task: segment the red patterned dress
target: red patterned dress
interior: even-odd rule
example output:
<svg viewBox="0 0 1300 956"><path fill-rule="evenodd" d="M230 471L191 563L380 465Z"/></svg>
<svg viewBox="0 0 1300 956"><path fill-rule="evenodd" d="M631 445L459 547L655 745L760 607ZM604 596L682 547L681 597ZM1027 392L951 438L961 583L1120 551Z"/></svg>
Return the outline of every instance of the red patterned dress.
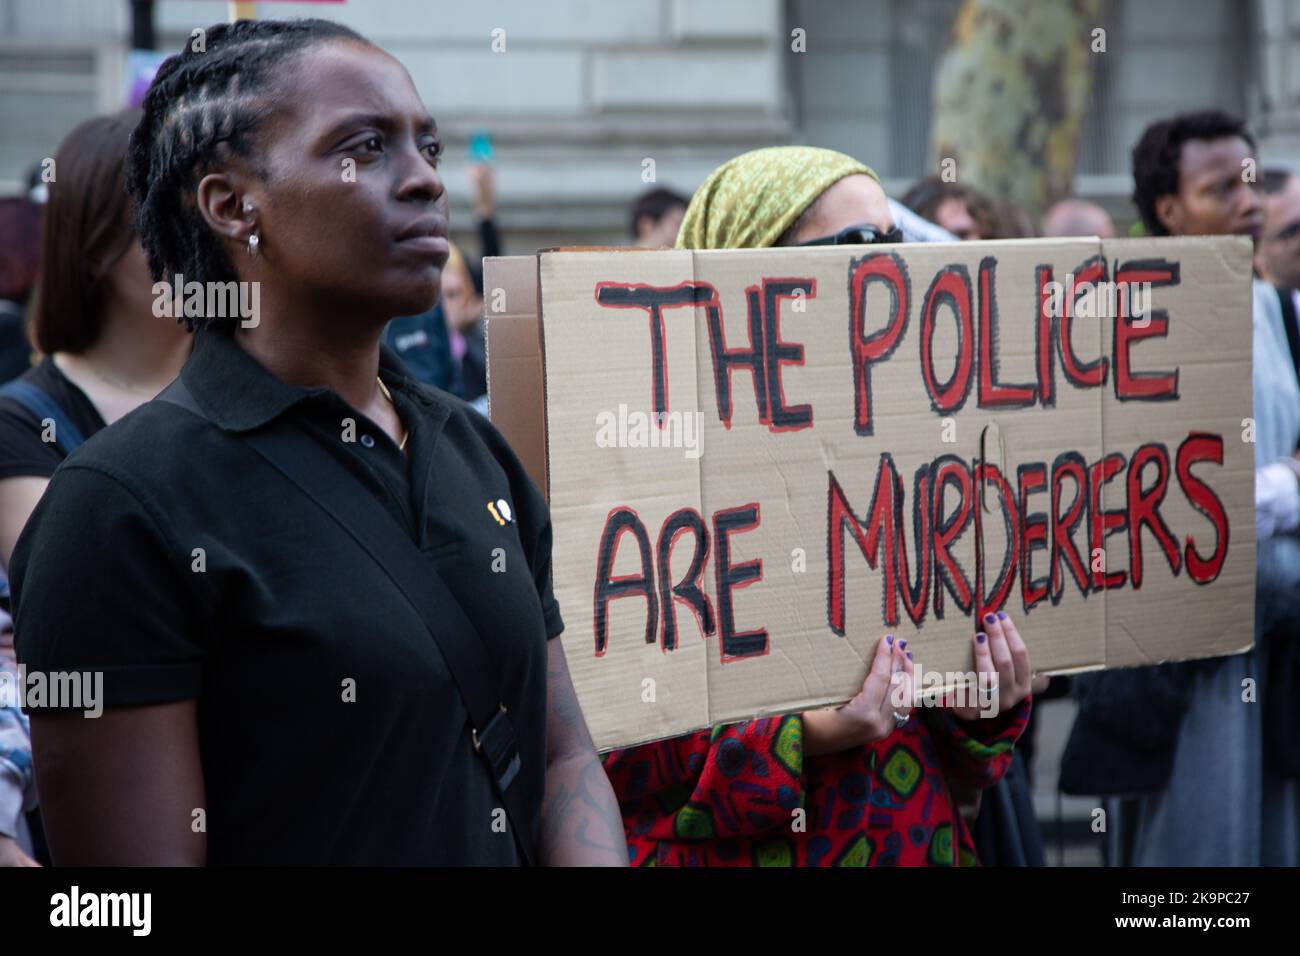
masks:
<svg viewBox="0 0 1300 956"><path fill-rule="evenodd" d="M946 709L917 708L908 724L885 739L861 748L804 759L802 749L803 723L799 714L735 724L608 754L605 767L621 806L632 865L670 866L880 866L953 865L954 842L959 866L978 865L971 835L953 804L949 783L980 790L996 782L1009 766L1014 745L1028 721L1032 701L1028 697L1016 707L993 718L963 721Z"/></svg>

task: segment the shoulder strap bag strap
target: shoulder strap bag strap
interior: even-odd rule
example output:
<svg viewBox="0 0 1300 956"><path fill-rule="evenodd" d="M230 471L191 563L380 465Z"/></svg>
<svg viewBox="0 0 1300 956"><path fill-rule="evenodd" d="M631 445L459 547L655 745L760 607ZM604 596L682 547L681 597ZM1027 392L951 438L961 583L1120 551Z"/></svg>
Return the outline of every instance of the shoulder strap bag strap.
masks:
<svg viewBox="0 0 1300 956"><path fill-rule="evenodd" d="M524 865L535 864L535 843L516 780L521 763L515 731L501 699L497 664L454 594L397 521L317 442L297 428L247 433L243 440L321 508L386 574L420 616L441 653L470 717L472 743L487 765L497 795L502 801ZM157 398L180 406L204 418L208 418L179 377ZM337 481L338 473L347 474L348 482Z"/></svg>
<svg viewBox="0 0 1300 956"><path fill-rule="evenodd" d="M0 387L0 397L7 397L14 400L42 421L46 419L53 421L55 428L55 443L63 449L65 455L69 455L84 442L84 438L53 397L43 390L27 382L14 380Z"/></svg>

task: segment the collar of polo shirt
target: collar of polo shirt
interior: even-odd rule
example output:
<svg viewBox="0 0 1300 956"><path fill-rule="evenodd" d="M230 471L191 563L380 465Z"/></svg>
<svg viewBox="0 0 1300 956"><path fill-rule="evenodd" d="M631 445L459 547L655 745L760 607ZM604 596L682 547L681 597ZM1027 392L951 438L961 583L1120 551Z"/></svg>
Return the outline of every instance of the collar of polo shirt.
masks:
<svg viewBox="0 0 1300 956"><path fill-rule="evenodd" d="M306 388L281 381L233 340L229 334L216 330L197 330L194 351L180 374L186 385L213 422L226 431L243 432L263 426L303 400L332 393L327 387ZM381 343L379 369L381 378L395 393L401 389L427 407L426 414L435 420L433 424L440 426L450 413L448 407L435 399L412 379L396 353Z"/></svg>

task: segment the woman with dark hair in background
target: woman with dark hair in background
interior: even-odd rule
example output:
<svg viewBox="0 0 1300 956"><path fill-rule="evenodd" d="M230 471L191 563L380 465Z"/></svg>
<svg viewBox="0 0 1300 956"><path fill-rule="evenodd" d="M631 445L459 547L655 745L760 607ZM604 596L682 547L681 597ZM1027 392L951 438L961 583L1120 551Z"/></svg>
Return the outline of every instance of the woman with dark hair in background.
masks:
<svg viewBox="0 0 1300 956"><path fill-rule="evenodd" d="M43 361L0 389L0 564L8 568L16 540L60 463L84 440L150 399L176 376L190 350L191 339L175 321L153 315L152 281L134 230L123 170L130 133L140 116L137 110L89 119L70 133L54 155L57 178L50 183L32 330ZM14 701L0 701L0 863L23 863L32 844L21 811L33 808L35 795L26 719ZM9 627L7 584L0 582L0 665L13 667L13 634Z"/></svg>
<svg viewBox="0 0 1300 956"><path fill-rule="evenodd" d="M192 339L175 320L154 316L154 297L144 253L136 237L123 172L129 135L139 117L138 110L89 119L71 132L54 156L57 173L46 208L41 269L38 280L31 333L43 360L0 394L0 561L8 564L16 539L56 467L78 443L147 401L176 376L189 353ZM60 417L41 413L57 406ZM47 417L54 420L53 430L42 424Z"/></svg>
<svg viewBox="0 0 1300 956"><path fill-rule="evenodd" d="M953 182L948 182L937 176L929 176L915 183L901 199L902 204L919 215L945 229L961 241L971 241L994 238L998 233L997 213L993 201L975 189Z"/></svg>
<svg viewBox="0 0 1300 956"><path fill-rule="evenodd" d="M447 196L438 171L438 131L401 63L344 26L321 20L262 20L210 26L202 53L187 48L160 66L132 138L127 177L152 275L259 290L255 323L199 315L194 353L167 392L90 441L56 474L16 548L12 576L19 657L33 669L103 674L101 717L42 709L31 714L35 762L52 855L59 864L627 864L618 809L579 710L560 640L563 624L550 586L551 529L545 502L496 428L461 401L416 382L380 337L391 318L431 308L447 256Z"/></svg>

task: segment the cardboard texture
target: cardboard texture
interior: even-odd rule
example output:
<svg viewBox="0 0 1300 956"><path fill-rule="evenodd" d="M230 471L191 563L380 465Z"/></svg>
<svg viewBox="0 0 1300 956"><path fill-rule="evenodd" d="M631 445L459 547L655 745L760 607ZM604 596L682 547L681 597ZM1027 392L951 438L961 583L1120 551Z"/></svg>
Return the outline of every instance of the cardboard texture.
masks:
<svg viewBox="0 0 1300 956"><path fill-rule="evenodd" d="M484 259L485 276L492 275L492 285L486 285L486 360L490 419L494 422L528 469L530 476L545 496L549 492L545 468L545 419L536 262L534 257L490 257Z"/></svg>
<svg viewBox="0 0 1300 956"><path fill-rule="evenodd" d="M1254 591L1253 449L1243 432L1251 413L1251 247L1246 239L1052 240L738 251L554 252L486 261L491 413L551 502L554 588L566 619L565 650L584 713L601 751L723 723L841 703L857 694L881 634L907 638L920 672L970 671L975 617L1004 608L1015 617L1038 672L1058 673L1236 653L1251 647ZM504 290L507 309L492 312L493 290Z"/></svg>

